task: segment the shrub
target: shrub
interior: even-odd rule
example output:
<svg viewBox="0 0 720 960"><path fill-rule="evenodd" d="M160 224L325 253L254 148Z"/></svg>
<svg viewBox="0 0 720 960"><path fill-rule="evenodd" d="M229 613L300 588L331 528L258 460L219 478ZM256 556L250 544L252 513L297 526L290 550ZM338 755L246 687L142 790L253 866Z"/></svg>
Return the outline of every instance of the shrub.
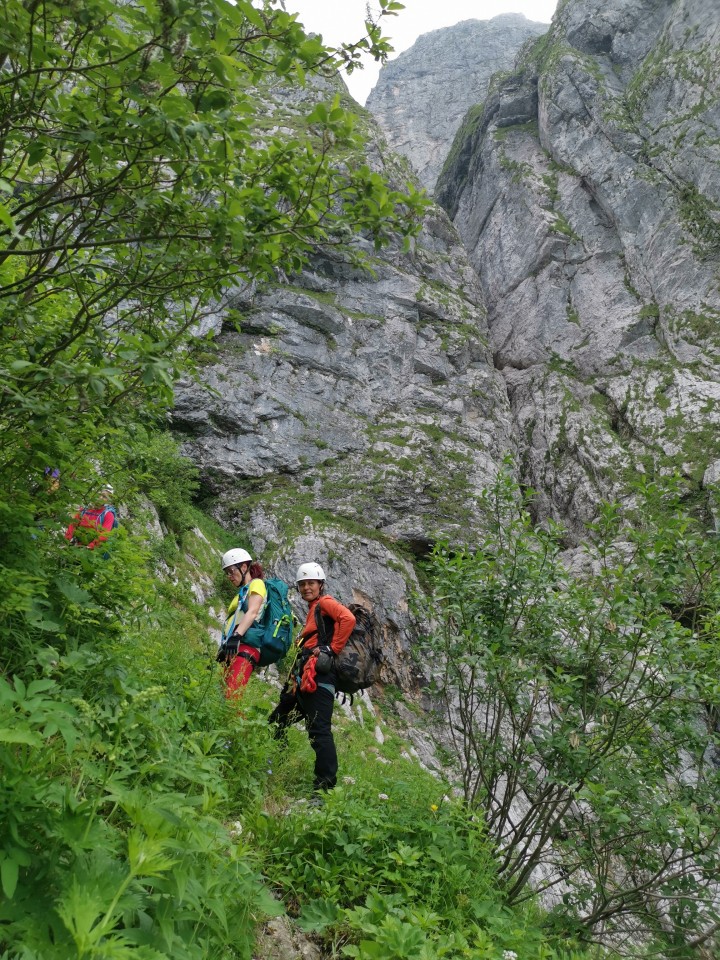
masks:
<svg viewBox="0 0 720 960"><path fill-rule="evenodd" d="M710 680L710 660L720 653L715 627L719 598L720 549L686 510L679 487L650 485L640 492L635 510L604 506L582 563L583 572L571 574L560 557L560 531L534 528L515 483L503 474L480 503L488 529L481 550L452 550L447 544L436 546L429 565L436 622L425 646L437 670L434 679L462 765L467 804L481 812L498 852L499 875L512 903L554 887L562 891L562 913L590 936L609 925L632 934L664 930L661 939L686 945L711 928L717 913L714 882L720 868L719 770L708 761L708 748L719 739L705 721L707 709L717 709L717 684Z"/></svg>

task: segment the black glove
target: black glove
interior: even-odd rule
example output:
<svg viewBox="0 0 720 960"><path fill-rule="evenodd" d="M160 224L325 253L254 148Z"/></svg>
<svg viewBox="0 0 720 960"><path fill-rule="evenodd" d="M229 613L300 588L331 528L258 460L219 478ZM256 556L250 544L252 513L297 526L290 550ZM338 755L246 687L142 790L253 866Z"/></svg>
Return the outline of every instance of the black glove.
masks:
<svg viewBox="0 0 720 960"><path fill-rule="evenodd" d="M327 674L332 668L334 661L334 655L332 651L329 647L318 647L316 670L318 674Z"/></svg>
<svg viewBox="0 0 720 960"><path fill-rule="evenodd" d="M235 635L235 639L231 639L220 645L216 659L220 663L229 663L234 658L237 653L238 647L238 643L237 636Z"/></svg>

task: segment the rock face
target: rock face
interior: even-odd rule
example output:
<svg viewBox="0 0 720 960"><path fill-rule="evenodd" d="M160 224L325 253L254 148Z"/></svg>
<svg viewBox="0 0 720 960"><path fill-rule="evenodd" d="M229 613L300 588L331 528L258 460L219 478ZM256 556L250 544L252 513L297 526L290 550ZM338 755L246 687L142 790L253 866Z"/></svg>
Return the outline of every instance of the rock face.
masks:
<svg viewBox="0 0 720 960"><path fill-rule="evenodd" d="M679 468L700 486L705 469L719 457L720 387L720 58L720 19L705 0L569 0L556 15L551 32L537 42L513 75L499 82L483 109L468 121L435 192L461 233L483 288L496 366L505 376L526 480L542 493L539 510L577 526L593 516L599 498L623 494L633 474Z"/></svg>
<svg viewBox="0 0 720 960"><path fill-rule="evenodd" d="M387 676L410 686L417 679L407 655L418 630L407 597L416 584L412 560L440 536L473 543L482 537L474 503L507 453L515 454L523 480L537 490L537 516L552 516L568 526L570 543L579 539L602 498L625 495L637 474L680 468L698 487L711 482L720 454L720 166L718 20L702 0L568 0L513 74L496 81L484 107L470 112L438 187L438 197L455 223L435 207L411 250L366 251L372 273L322 251L300 276L279 276L272 287L236 291L233 304L242 316L240 331L221 312L212 320L217 336L200 381L180 388L173 422L202 471L204 491L217 518L289 580L299 561L315 558L329 568L332 588L344 599L364 595L383 619L393 656ZM408 175L363 111L372 164L397 183Z"/></svg>
<svg viewBox="0 0 720 960"><path fill-rule="evenodd" d="M432 193L456 133L467 110L485 99L492 74L512 68L518 52L526 41L546 32L549 25L530 21L520 14L505 14L486 21L470 20L422 35L411 48L383 66L376 85L369 95L367 107L378 120L392 148L407 157L413 165L424 187Z"/></svg>
<svg viewBox="0 0 720 960"><path fill-rule="evenodd" d="M378 255L367 245L368 268L362 269L330 253L320 253L300 276L281 276L274 285L235 291L230 304L241 316L240 330L220 313L209 321L216 333L213 356L207 356L200 382L184 383L177 392L172 424L185 437L185 450L201 468L204 490L219 521L237 531L239 541L291 582L298 562L314 559L326 566L331 589L345 601L366 599L384 623L388 655L387 678L412 688L416 677L408 652L417 631L407 598L417 584L410 556L423 554L438 536L471 542L482 534L473 509L477 495L493 479L505 455L514 450L509 407L502 377L493 366L480 287L455 230L442 210L433 207L409 253L392 247ZM392 158L370 119L370 161L396 182L411 175Z"/></svg>
<svg viewBox="0 0 720 960"><path fill-rule="evenodd" d="M297 564L312 558L324 564L333 593L374 607L385 627L387 679L408 689L416 688L416 675L409 652L418 628L408 606L409 593L417 587L414 570L404 555L423 552L440 535L471 540L481 534L473 513L474 498L495 474L504 455L513 448L506 392L487 352L486 327L474 276L447 219L438 211L427 220L425 232L412 255L375 259L375 278L347 265L320 258L294 282L238 296L234 304L245 312L241 332L222 324L217 338L218 360L206 366L202 385L187 383L178 391L173 421L186 438L186 451L201 467L205 489L215 497L214 514L279 575L292 582Z"/></svg>
<svg viewBox="0 0 720 960"><path fill-rule="evenodd" d="M430 538L434 530L455 531L472 522L472 500L494 474L501 458L511 445L506 394L487 351L485 321L475 278L445 216L433 212L414 253L374 260L374 278L348 265L321 258L294 281L235 297L233 306L243 312L242 333L222 326L216 345L222 358L205 369L205 391L180 390L174 416L175 425L193 435L188 447L215 491L226 493L242 476L245 490L234 489L234 497L264 490L263 481L272 477L273 500L286 496L288 479L297 484L289 499L408 542Z"/></svg>

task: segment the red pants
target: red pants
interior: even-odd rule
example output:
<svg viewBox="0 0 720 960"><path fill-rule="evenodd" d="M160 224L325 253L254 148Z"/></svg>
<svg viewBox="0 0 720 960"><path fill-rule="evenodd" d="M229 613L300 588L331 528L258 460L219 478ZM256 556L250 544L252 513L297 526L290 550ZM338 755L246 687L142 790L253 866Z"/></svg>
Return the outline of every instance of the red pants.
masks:
<svg viewBox="0 0 720 960"><path fill-rule="evenodd" d="M225 683L225 694L228 699L238 697L249 680L254 668L260 657L260 651L256 648L240 643L237 654L225 669L224 677Z"/></svg>

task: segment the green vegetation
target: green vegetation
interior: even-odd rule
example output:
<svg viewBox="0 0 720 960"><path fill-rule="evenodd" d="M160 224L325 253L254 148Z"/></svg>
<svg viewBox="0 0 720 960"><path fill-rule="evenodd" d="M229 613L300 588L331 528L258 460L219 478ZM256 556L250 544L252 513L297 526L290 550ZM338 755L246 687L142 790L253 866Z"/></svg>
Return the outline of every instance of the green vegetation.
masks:
<svg viewBox="0 0 720 960"><path fill-rule="evenodd" d="M576 234L572 227L563 214L555 212L554 218L551 223L549 228L554 232L563 235L576 242L580 242L581 238Z"/></svg>
<svg viewBox="0 0 720 960"><path fill-rule="evenodd" d="M475 958L498 958L510 950L528 960L553 955L538 928L529 919L500 905L495 897L494 865L481 827L469 820L457 803L444 802L438 785L395 771L386 792L376 792L371 778L362 789L346 788L329 799L322 814L314 817L314 830L298 830L297 818L288 818L282 824L266 820L266 831L260 842L267 843L276 862L270 865L270 876L284 894L301 894L299 922L304 930L322 932L324 942L340 955L369 960L373 958L410 958L456 956Z"/></svg>
<svg viewBox="0 0 720 960"><path fill-rule="evenodd" d="M512 903L531 897L530 878L542 866L543 887L564 886L562 916L576 917L578 938L593 940L593 929L629 915L654 938L654 949L664 957L693 957L688 942L716 918L714 883L720 865L719 772L706 762L709 743L719 744L713 725L720 703L715 673L720 609L720 546L704 532L709 519L703 512L693 517L680 482L644 485L633 508L603 507L586 549L586 573L571 575L561 561L562 530L534 528L515 483L503 476L480 502L486 529L482 550L474 552L436 546L427 573L440 586L432 601L438 620L424 647L437 666L436 691L446 702L448 723L462 767L465 801L480 813L499 850L498 870ZM671 909L657 909L665 897Z"/></svg>
<svg viewBox="0 0 720 960"><path fill-rule="evenodd" d="M675 315L669 310L669 324L672 331L684 337L689 338L709 349L720 347L720 312L713 305L706 303L702 305L702 312L684 311L680 315Z"/></svg>
<svg viewBox="0 0 720 960"><path fill-rule="evenodd" d="M597 903L581 883L572 902L549 917L519 904L528 893L509 864L520 843L496 853L497 812L480 802L491 792L477 777L501 776L502 741L471 738L488 753L464 778L467 807L407 757L402 734L389 726L400 691L388 689L382 748L372 735L374 716L363 726L337 713L344 781L322 810L308 814L311 755L304 732L292 730L287 752L272 741L264 720L277 691L254 677L240 717L223 702L207 636L207 611L194 602L191 586L201 576L214 578L220 603L227 602L227 583L217 575L217 557L233 538L190 505L195 473L166 436L139 432L112 468L132 516L149 502L165 516L173 549L168 577L153 573L153 554L143 536L128 536L129 516L111 543L108 558L65 547L51 526L40 526L29 544L40 580L31 611L13 612L7 595L2 625L3 679L0 683L0 751L3 769L0 941L11 959L21 947L39 958L76 955L82 958L250 957L259 923L282 911L339 955L367 958L422 960L456 954L476 960L500 960L508 950L525 960L571 957L586 935L572 920L572 907ZM656 749L663 748L663 777L674 772L673 736L681 736L685 752L700 746L700 727L666 696L655 663L658 659L682 680L685 708L718 709L713 666L716 656L717 547L699 540L676 495L665 496L662 531L654 525L660 514L642 507L630 566L608 552L591 594L569 583L558 563L552 533L533 532L513 490L505 502L497 489L484 502L495 514L476 573L468 555L436 551L434 577L451 590L438 607L457 640L475 644L464 668L498 671L497 704L511 693L538 711L549 695L561 708L546 736L512 760L532 765L541 756L552 783L574 783L573 794L600 817L589 840L610 850L629 801L647 856L668 831L681 830L684 857L691 837L695 854L711 835L702 791L714 788L712 770L704 769L702 782L657 793ZM654 688L646 704L639 688L626 718L609 692L638 643ZM595 821L565 817L562 841L549 829L567 870L579 855L585 871L595 866L576 841ZM617 517L606 514L597 549L617 538ZM603 736L614 748L599 752L583 746L593 723L593 745ZM680 925L695 923L691 899L675 917ZM605 876L605 917L616 904ZM653 596L665 603L675 620L660 616ZM638 719L651 707L655 733ZM638 584L642 568L642 605L627 584ZM708 844L704 852L708 872L716 852Z"/></svg>
<svg viewBox="0 0 720 960"><path fill-rule="evenodd" d="M494 134L494 139L500 143L519 134L528 134L536 138L539 136L539 129L537 120L530 120L520 124L512 124L508 126L498 128Z"/></svg>
<svg viewBox="0 0 720 960"><path fill-rule="evenodd" d="M468 109L454 138L438 179L442 180L446 175L450 175L459 158L469 143L471 143L480 124L484 113L484 104L477 104Z"/></svg>
<svg viewBox="0 0 720 960"><path fill-rule="evenodd" d="M415 298L419 305L420 326L430 325L438 331L446 343L451 337L462 343L476 341L484 342L475 324L470 322L483 308L471 306L463 295L463 291L444 282L425 278L419 285ZM461 318L461 322L450 322L442 315L445 311ZM422 305L427 305L429 309L426 313L422 309Z"/></svg>
<svg viewBox="0 0 720 960"><path fill-rule="evenodd" d="M0 80L0 432L0 574L0 954L6 960L250 960L262 922L284 913L321 943L327 955L373 960L569 960L582 955L601 924L632 913L656 939L647 952L690 960L687 938L714 917L705 883L718 875L717 771L704 758L706 715L717 729L718 561L716 543L700 534L681 492L651 490L635 517L607 507L595 532L600 573L573 582L558 559L558 532L532 530L517 490L501 485L484 496L489 538L478 555L440 548L433 558L438 621L426 644L439 653L440 695L456 692L471 709L447 728L462 746L463 796L411 760L402 731L391 728L400 691L388 690L382 747L372 733L380 715L365 708L366 727L337 711L343 782L320 810L309 809L310 747L295 729L284 752L270 735L265 718L278 690L255 675L238 712L222 698L204 591L217 609L230 598L217 557L239 538L198 509L196 472L163 429L174 381L214 355L212 344L194 342L192 328L223 297L226 284L298 269L319 243L350 244L348 223L380 244L416 232L422 197L393 190L360 160L363 138L340 96L297 110L296 123L279 130L256 93L343 65L352 70L362 50L382 58L389 50L374 22L361 42L331 51L304 34L282 4L218 1L56 3L7 1ZM430 480L421 494L460 524L470 519L468 454L461 433L420 425ZM235 505L238 519L269 500L287 541L311 522L338 529L338 517L285 477L250 485ZM91 503L107 477L113 482L122 522L103 548L92 551L67 543L62 532L77 505ZM394 451L372 450L367 495L379 496L417 471L394 422L379 432ZM573 884L549 918L534 903L529 876L551 849ZM475 725L479 692L514 733L510 744ZM520 793L530 808L516 827L506 800ZM382 541L376 530L346 518L342 531ZM472 338L473 326L459 323L448 336ZM622 536L631 547L629 558L609 547ZM558 444L567 443L568 393ZM393 0L380 0L382 16L400 8ZM333 481L354 493L348 472ZM427 300L450 295L428 284ZM677 777L687 757L694 777Z"/></svg>
<svg viewBox="0 0 720 960"><path fill-rule="evenodd" d="M558 53L559 45L556 38L554 29L552 27L547 33L527 41L523 49L523 59L521 63L525 63L539 75L546 72Z"/></svg>
<svg viewBox="0 0 720 960"><path fill-rule="evenodd" d="M508 156L504 148L498 149L498 157L500 168L511 174L510 181L513 185L525 182L533 173L532 165L526 161L517 161ZM518 128L512 127L498 131L498 139L503 139L506 134L506 130L513 132ZM499 134L503 134L504 136L500 138Z"/></svg>
<svg viewBox="0 0 720 960"><path fill-rule="evenodd" d="M371 732L376 719L366 706L367 728L337 713L344 782L322 810L307 814L312 754L303 731L293 729L285 752L271 738L265 719L278 690L253 677L240 715L223 700L206 609L194 602L191 586L201 578L213 580L220 605L230 598L226 579L218 575L217 558L233 538L191 505L195 472L166 436L151 432L136 435L113 465L113 477L123 493L123 525L110 542L106 556L66 546L47 516L42 526L15 527L16 542L30 553L38 581L28 609L20 607L17 594L5 594L0 630L3 675L0 679L0 760L3 764L0 827L0 944L7 957L143 960L147 958L250 958L262 921L285 912L343 956L433 959L457 950L472 960L498 960L509 949L525 960L570 958L544 934L538 913L507 907L497 880L494 855L481 826L458 801L448 800L449 785L431 777L408 757L403 737L386 725L382 749ZM152 505L168 519L183 518L162 540L172 546L167 574L155 570L153 547L137 518ZM388 691L387 718L400 695L397 689Z"/></svg>
<svg viewBox="0 0 720 960"><path fill-rule="evenodd" d="M301 132L282 131L258 141L252 126L263 107L255 92L257 84L302 83L307 73L332 71L340 60L351 66L362 48L382 57L388 46L371 22L365 40L334 52L304 34L291 15L272 3L260 9L243 0L233 6L219 0L152 5L94 0L77 15L67 4L11 2L6 5L0 109L0 241L0 382L1 477L0 531L11 550L3 557L4 611L21 637L25 623L57 623L62 600L43 582L45 535L55 535L70 512L94 497L102 471L113 478L118 499L129 504L141 488L154 494L162 518L181 540L189 525L188 511L169 512L164 501L192 481L185 466L168 472L161 440L147 442L171 403L174 378L193 374L193 351L209 352L192 331L207 309L216 309L227 281L272 276L281 258L285 268L297 268L318 242L346 243L348 220L381 243L416 231L423 202L390 190L366 165L348 162L348 152L361 149L353 118L333 102L297 107L307 120ZM61 488L53 491L44 479L45 468L61 470ZM383 12L392 13L397 5L382 0Z"/></svg>
<svg viewBox="0 0 720 960"><path fill-rule="evenodd" d="M678 198L680 215L693 240L695 253L704 257L716 256L720 247L720 205L703 195L694 184L686 184L678 192Z"/></svg>
<svg viewBox="0 0 720 960"><path fill-rule="evenodd" d="M552 172L542 176L542 180L546 187L548 196L549 206L550 209L554 209L560 197L559 188L559 180L558 171L552 169Z"/></svg>
<svg viewBox="0 0 720 960"><path fill-rule="evenodd" d="M671 38L664 34L655 47L646 57L627 87L625 95L625 104L629 117L636 122L641 116L646 103L654 88L658 85L673 79L682 81L705 90L710 90L717 78L717 63L712 48L700 49L694 46L689 49L673 49ZM683 114L678 114L668 119L667 124L677 126L683 124L690 118L709 109L709 104L703 95L699 103Z"/></svg>
<svg viewBox="0 0 720 960"><path fill-rule="evenodd" d="M2 636L2 677L0 681L0 755L4 773L0 801L0 876L4 898L0 912L0 943L7 957L162 957L203 958L215 954L219 943L235 942L238 956L250 956L254 917L278 912L251 859L231 848L223 821L231 797L223 770L229 762L221 744L228 718L208 673L207 611L194 605L190 584L199 564L216 563L217 549L194 531L200 521L208 532L214 526L195 512L188 501L194 485L194 469L160 433L126 438L127 467L116 466L113 476L125 506L123 526L111 536L106 554L69 546L59 534L62 524L55 504L36 520L22 506L12 519L3 509L3 521L17 548L3 570L11 589L4 594L0 632ZM140 517L152 504L167 517L167 557L178 560L172 581L152 573L153 544L129 535L128 511ZM250 740L239 747L234 760L256 766L255 751ZM252 778L235 786L236 800L251 795ZM197 557L191 565L186 551L191 544Z"/></svg>
<svg viewBox="0 0 720 960"><path fill-rule="evenodd" d="M410 186L406 195L392 189L359 158L364 140L355 132L355 118L334 100L297 107L306 123L258 138L254 126L263 109L256 87L282 82L301 85L307 73L327 72L365 48L382 57L388 48L371 23L368 38L335 54L304 34L293 16L272 3L259 10L247 0L231 5L219 0L153 5L94 0L76 17L72 7L51 1L28 5L8 0L2 50L4 68L0 106L0 325L15 332L3 341L0 352L0 427L16 443L29 427L53 462L75 449L78 416L88 424L127 423L138 403L159 412L170 403L172 379L188 367L187 348L204 346L193 337L194 325L223 301L226 284L273 276L278 265L296 271L319 242L349 245L348 223L382 243L415 233L425 201ZM36 467L19 449L11 452L20 478ZM383 1L382 9L392 13L396 5Z"/></svg>
<svg viewBox="0 0 720 960"><path fill-rule="evenodd" d="M660 316L660 310L658 304L654 303L643 305L639 313L639 318L642 319L651 318L657 320Z"/></svg>
<svg viewBox="0 0 720 960"><path fill-rule="evenodd" d="M566 316L567 321L581 327L581 325L579 313L576 307L570 298L569 298L567 303Z"/></svg>
<svg viewBox="0 0 720 960"><path fill-rule="evenodd" d="M207 362L213 347L193 338L193 327L221 301L226 283L273 275L277 264L296 270L319 242L346 243L348 221L379 243L415 232L423 200L392 190L364 163L354 117L335 102L308 104L294 130L264 132L257 88L283 80L301 86L307 74L354 67L363 49L382 59L389 47L371 20L366 38L332 52L307 35L280 5L181 0L173 4L15 2L5 3L0 108L0 432L0 529L3 591L0 603L0 887L0 951L5 958L146 960L250 957L257 920L283 910L269 894L253 853L232 844L224 821L233 807L250 804L260 788L263 752L222 703L207 651L208 612L194 604L192 589L203 569L211 585L227 535L191 507L196 472L161 431L176 376L193 374L192 347ZM91 504L109 476L122 509L122 524L101 551L71 546L61 535L77 505ZM143 526L159 517L165 530L148 539ZM381 16L399 9L392 0L380 0ZM223 748L240 731L231 753Z"/></svg>

